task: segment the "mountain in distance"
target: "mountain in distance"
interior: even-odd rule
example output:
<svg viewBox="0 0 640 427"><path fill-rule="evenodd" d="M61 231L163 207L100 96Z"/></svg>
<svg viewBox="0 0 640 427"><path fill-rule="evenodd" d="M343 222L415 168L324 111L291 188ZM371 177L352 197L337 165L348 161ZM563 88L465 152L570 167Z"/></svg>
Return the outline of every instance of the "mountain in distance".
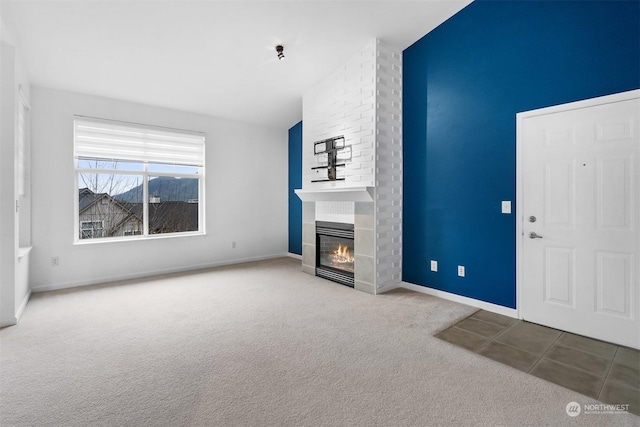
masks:
<svg viewBox="0 0 640 427"><path fill-rule="evenodd" d="M158 196L162 202L169 201L181 201L198 200L198 179L191 178L158 177L150 180L148 184L149 188L149 197ZM142 200L143 188L142 184L123 193L114 196L115 200L131 203L140 203Z"/></svg>

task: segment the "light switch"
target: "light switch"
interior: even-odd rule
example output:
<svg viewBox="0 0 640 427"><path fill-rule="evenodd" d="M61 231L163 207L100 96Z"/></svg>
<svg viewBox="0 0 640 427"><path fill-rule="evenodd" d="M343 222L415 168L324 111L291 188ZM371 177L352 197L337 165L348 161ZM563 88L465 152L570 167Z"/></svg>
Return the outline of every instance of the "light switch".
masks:
<svg viewBox="0 0 640 427"><path fill-rule="evenodd" d="M505 214L511 214L511 201L502 201L502 213Z"/></svg>

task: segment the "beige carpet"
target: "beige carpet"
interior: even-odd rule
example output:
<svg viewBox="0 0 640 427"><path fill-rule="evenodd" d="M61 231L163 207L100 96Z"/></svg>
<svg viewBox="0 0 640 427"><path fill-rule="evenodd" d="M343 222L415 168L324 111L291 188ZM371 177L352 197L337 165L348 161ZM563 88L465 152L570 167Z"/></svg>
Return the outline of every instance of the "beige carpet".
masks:
<svg viewBox="0 0 640 427"><path fill-rule="evenodd" d="M637 425L639 419L631 414L566 416L565 407L569 402L598 403L583 396L434 338L434 334L476 311L471 307L408 291L373 296L301 273L298 260L283 258L157 278L34 295L20 324L0 331L0 426L393 426L462 425Z"/></svg>

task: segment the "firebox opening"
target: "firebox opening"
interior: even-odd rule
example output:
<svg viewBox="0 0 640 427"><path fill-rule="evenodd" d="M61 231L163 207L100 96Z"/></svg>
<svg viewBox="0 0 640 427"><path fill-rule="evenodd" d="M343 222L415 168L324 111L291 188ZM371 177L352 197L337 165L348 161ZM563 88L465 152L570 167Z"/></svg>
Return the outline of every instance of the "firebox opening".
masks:
<svg viewBox="0 0 640 427"><path fill-rule="evenodd" d="M348 224L320 221L316 221L316 275L354 288L355 255L354 248L354 228L353 224Z"/></svg>

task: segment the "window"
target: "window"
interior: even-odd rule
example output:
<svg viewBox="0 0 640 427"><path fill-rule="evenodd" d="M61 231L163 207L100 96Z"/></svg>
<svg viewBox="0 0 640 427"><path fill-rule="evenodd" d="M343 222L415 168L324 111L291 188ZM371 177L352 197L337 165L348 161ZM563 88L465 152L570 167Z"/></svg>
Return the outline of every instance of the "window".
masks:
<svg viewBox="0 0 640 427"><path fill-rule="evenodd" d="M104 221L81 221L81 238L85 239L86 238L96 238L103 237L103 233Z"/></svg>
<svg viewBox="0 0 640 427"><path fill-rule="evenodd" d="M77 240L104 238L117 238L136 239L169 234L199 234L204 232L203 214L204 206L204 134L97 119L78 117L74 121L74 157L76 172L77 203L76 208Z"/></svg>

